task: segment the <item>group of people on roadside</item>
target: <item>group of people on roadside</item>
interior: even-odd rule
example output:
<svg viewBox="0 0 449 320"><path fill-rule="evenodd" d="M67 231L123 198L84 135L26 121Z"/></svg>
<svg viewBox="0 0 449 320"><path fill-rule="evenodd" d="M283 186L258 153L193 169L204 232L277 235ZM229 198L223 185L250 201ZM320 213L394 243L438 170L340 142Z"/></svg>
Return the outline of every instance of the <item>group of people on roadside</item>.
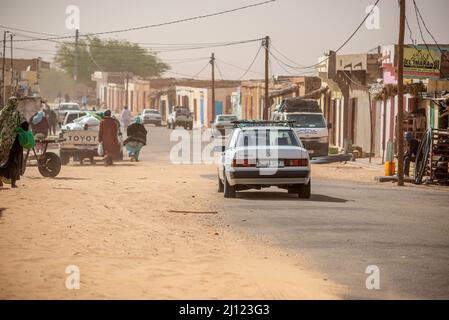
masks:
<svg viewBox="0 0 449 320"><path fill-rule="evenodd" d="M98 140L102 145L104 156L105 165L109 166L113 164L113 160L118 158L120 154L120 149L121 149L118 137L120 133L120 126L126 131L127 137L123 143L126 148L131 161L139 161L139 157L141 148L146 145L146 141L147 131L142 123L140 117L136 117L133 124L132 121L132 114L125 106L120 116L120 121L113 117L110 110L104 111L104 116L100 123Z"/></svg>
<svg viewBox="0 0 449 320"><path fill-rule="evenodd" d="M6 106L0 109L0 187L3 187L4 183L10 184L12 188L17 188L17 182L22 174L23 170L23 148L19 140L19 134L20 130L27 132L31 130L34 137L39 138L46 138L49 132L55 133L56 124L52 129L52 115L47 108L34 114L28 121L23 114L19 111L18 104L18 99L15 97L10 97ZM125 146L132 161L138 161L141 149L146 143L147 131L138 116L132 124L132 116L126 118L122 118L120 123L113 115L110 110L106 110L100 123L99 132L99 141L103 147L105 165L112 165L114 159L117 159L120 155L121 146L118 138L121 133L119 128L122 126L126 129L127 137L123 143Z"/></svg>

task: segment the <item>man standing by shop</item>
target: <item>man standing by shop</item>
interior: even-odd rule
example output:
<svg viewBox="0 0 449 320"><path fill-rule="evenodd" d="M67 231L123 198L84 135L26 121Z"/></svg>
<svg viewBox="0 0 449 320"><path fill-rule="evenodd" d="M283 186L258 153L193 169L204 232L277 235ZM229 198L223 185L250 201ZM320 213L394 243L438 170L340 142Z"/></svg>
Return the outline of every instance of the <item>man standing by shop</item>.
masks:
<svg viewBox="0 0 449 320"><path fill-rule="evenodd" d="M418 152L419 143L417 139L413 138L412 133L413 132L405 132L404 137L405 135L406 146L404 158L404 175L408 177L409 176L410 166L410 161L415 162L417 152Z"/></svg>

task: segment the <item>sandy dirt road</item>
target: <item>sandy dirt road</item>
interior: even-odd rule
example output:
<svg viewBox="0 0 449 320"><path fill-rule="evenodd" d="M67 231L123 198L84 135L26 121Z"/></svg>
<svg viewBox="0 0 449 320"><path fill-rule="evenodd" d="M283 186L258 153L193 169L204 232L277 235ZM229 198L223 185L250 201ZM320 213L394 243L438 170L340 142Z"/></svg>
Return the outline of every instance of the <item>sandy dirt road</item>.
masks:
<svg viewBox="0 0 449 320"><path fill-rule="evenodd" d="M146 162L134 163L122 162L113 167L68 165L55 180L42 178L34 167L29 168L18 189L3 188L0 192L0 299L26 298L46 298L180 299L339 299L344 288L333 283L324 275L311 270L305 258L274 248L268 239L250 237L224 224L223 195L216 193L215 165L176 165ZM80 290L68 290L64 284L68 275L64 272L69 265L78 266L80 273ZM182 213L175 210L202 211L207 213Z"/></svg>

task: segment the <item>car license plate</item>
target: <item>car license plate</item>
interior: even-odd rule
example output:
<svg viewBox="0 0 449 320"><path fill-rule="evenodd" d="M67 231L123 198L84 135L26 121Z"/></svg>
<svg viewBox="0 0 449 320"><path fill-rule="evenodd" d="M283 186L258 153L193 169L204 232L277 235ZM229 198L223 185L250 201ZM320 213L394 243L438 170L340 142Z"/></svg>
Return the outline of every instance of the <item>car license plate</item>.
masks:
<svg viewBox="0 0 449 320"><path fill-rule="evenodd" d="M257 163L257 167L264 168L270 168L283 167L284 165L284 164L283 160L258 160Z"/></svg>

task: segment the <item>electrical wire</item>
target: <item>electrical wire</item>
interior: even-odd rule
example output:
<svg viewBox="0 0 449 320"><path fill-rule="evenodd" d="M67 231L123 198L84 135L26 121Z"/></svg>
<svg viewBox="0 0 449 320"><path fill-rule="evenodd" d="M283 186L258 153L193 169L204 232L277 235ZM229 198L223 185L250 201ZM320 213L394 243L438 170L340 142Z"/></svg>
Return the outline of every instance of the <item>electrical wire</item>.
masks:
<svg viewBox="0 0 449 320"><path fill-rule="evenodd" d="M262 45L260 45L258 50L252 61L246 70L238 79L239 80L240 80L248 74L248 73L251 69L256 60L259 55L260 52L262 48Z"/></svg>
<svg viewBox="0 0 449 320"><path fill-rule="evenodd" d="M219 74L221 78L221 80L224 80L223 74L216 60L214 62L215 67L216 67Z"/></svg>
<svg viewBox="0 0 449 320"><path fill-rule="evenodd" d="M421 25L418 14L417 7L416 5L415 7L415 11L416 19L418 26L421 38L425 46L430 58L431 59L433 64L435 64L435 60L434 60L429 48L428 44L427 44L425 39L423 33L421 26Z"/></svg>
<svg viewBox="0 0 449 320"><path fill-rule="evenodd" d="M178 19L170 21L154 24L143 26L108 31L91 33L89 34L90 36L101 35L126 32L139 30L170 25L185 22L217 16L226 14L247 9L264 5L277 1L275 0L268 0L266 1L260 2L253 4L222 11L201 15L196 16L187 18ZM76 36L63 36L44 38L35 39L19 40L21 39L15 41L32 41L53 40L57 40L74 38Z"/></svg>
<svg viewBox="0 0 449 320"><path fill-rule="evenodd" d="M380 2L382 0L375 0L377 1L373 4L371 9L369 13L367 13L363 20L361 22L346 40L335 50L334 49L335 54L345 47L347 43L351 40L360 29L368 18L369 17L371 16L374 10ZM315 68L319 66L323 63L330 59L330 55L328 55L322 60L317 63L307 66L302 67L297 69L308 69Z"/></svg>
<svg viewBox="0 0 449 320"><path fill-rule="evenodd" d="M240 66L227 62L221 59L216 58L217 61L220 61L220 63L233 67L242 71L246 71L246 68L244 68ZM259 74L263 75L264 73L265 72L255 71L250 70L249 73Z"/></svg>
<svg viewBox="0 0 449 320"><path fill-rule="evenodd" d="M423 24L423 25L427 32L430 36L439 50L443 57L449 62L449 54L446 53L448 52L443 52L443 51L436 40L432 33L430 31L425 22L417 5L415 0L413 0L414 8L415 6L415 11L420 18Z"/></svg>
<svg viewBox="0 0 449 320"><path fill-rule="evenodd" d="M193 76L191 77L194 78L196 77L200 74L209 66L210 62L208 61L204 67Z"/></svg>

